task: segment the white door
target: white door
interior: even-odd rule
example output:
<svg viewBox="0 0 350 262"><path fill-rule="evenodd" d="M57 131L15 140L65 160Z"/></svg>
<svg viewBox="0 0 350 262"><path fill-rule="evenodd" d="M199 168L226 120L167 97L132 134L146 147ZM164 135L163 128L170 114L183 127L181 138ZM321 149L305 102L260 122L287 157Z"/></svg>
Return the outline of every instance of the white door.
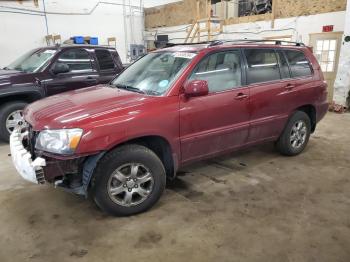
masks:
<svg viewBox="0 0 350 262"><path fill-rule="evenodd" d="M330 33L310 34L310 41L312 48L313 46L313 51L320 65L328 85L328 100L331 102L333 99L334 87L334 83L336 78L339 60L339 55L343 32L334 32Z"/></svg>

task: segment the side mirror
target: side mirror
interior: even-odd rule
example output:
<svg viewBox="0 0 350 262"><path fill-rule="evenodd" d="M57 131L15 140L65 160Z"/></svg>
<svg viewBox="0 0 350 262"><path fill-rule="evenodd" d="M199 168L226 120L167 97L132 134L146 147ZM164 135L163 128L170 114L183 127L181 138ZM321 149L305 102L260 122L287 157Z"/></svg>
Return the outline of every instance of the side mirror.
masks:
<svg viewBox="0 0 350 262"><path fill-rule="evenodd" d="M53 73L57 75L57 74L66 73L70 71L70 69L68 65L64 63L56 63L53 69L52 70Z"/></svg>
<svg viewBox="0 0 350 262"><path fill-rule="evenodd" d="M208 82L204 80L194 80L187 82L184 86L184 92L187 97L193 97L204 96L208 94L209 92L208 86Z"/></svg>

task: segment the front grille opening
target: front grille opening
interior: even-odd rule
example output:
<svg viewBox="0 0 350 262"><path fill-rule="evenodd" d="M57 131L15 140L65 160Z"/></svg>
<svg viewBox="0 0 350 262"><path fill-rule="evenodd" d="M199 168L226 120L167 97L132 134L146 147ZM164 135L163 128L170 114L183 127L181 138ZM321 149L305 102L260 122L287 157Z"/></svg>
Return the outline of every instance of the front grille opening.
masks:
<svg viewBox="0 0 350 262"><path fill-rule="evenodd" d="M28 140L27 138L28 148L27 146L29 153L30 151L33 161L35 158L35 147L36 139L38 132L35 132L32 127L32 126L29 125L28 128Z"/></svg>

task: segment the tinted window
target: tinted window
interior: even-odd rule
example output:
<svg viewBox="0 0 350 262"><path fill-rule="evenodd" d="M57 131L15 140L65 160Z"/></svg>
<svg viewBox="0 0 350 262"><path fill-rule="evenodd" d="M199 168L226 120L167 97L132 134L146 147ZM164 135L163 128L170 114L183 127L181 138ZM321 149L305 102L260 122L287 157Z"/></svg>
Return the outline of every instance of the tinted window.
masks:
<svg viewBox="0 0 350 262"><path fill-rule="evenodd" d="M290 73L287 61L282 51L278 51L277 53L279 58L280 68L280 70L282 78L290 78Z"/></svg>
<svg viewBox="0 0 350 262"><path fill-rule="evenodd" d="M245 53L248 65L247 78L248 84L271 81L280 79L280 74L276 54L274 50L264 49L245 49Z"/></svg>
<svg viewBox="0 0 350 262"><path fill-rule="evenodd" d="M70 50L65 51L58 57L58 62L67 64L69 67L71 72L85 70L92 70L91 61L90 56L86 50L82 49L72 49Z"/></svg>
<svg viewBox="0 0 350 262"><path fill-rule="evenodd" d="M285 49L285 53L289 63L291 71L293 77L298 77L309 76L313 73L312 72L309 62L306 58L303 52L298 51L286 50Z"/></svg>
<svg viewBox="0 0 350 262"><path fill-rule="evenodd" d="M106 50L100 49L102 50L95 50L95 52L98 62L101 71L102 70L114 69L114 63L110 52Z"/></svg>
<svg viewBox="0 0 350 262"><path fill-rule="evenodd" d="M207 80L209 88L209 92L217 92L232 89L241 86L241 62L240 55L239 51L231 51L227 52L223 52L217 53L210 55L202 60L197 66L190 78L190 80Z"/></svg>

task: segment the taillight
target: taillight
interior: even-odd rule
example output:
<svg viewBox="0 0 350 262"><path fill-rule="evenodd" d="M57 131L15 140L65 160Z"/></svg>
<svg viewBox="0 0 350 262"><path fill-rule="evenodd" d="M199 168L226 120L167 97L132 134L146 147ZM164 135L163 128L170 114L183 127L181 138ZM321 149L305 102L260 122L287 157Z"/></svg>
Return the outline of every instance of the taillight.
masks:
<svg viewBox="0 0 350 262"><path fill-rule="evenodd" d="M322 91L321 92L321 101L326 101L328 98L328 85L326 81L324 80L321 86Z"/></svg>

